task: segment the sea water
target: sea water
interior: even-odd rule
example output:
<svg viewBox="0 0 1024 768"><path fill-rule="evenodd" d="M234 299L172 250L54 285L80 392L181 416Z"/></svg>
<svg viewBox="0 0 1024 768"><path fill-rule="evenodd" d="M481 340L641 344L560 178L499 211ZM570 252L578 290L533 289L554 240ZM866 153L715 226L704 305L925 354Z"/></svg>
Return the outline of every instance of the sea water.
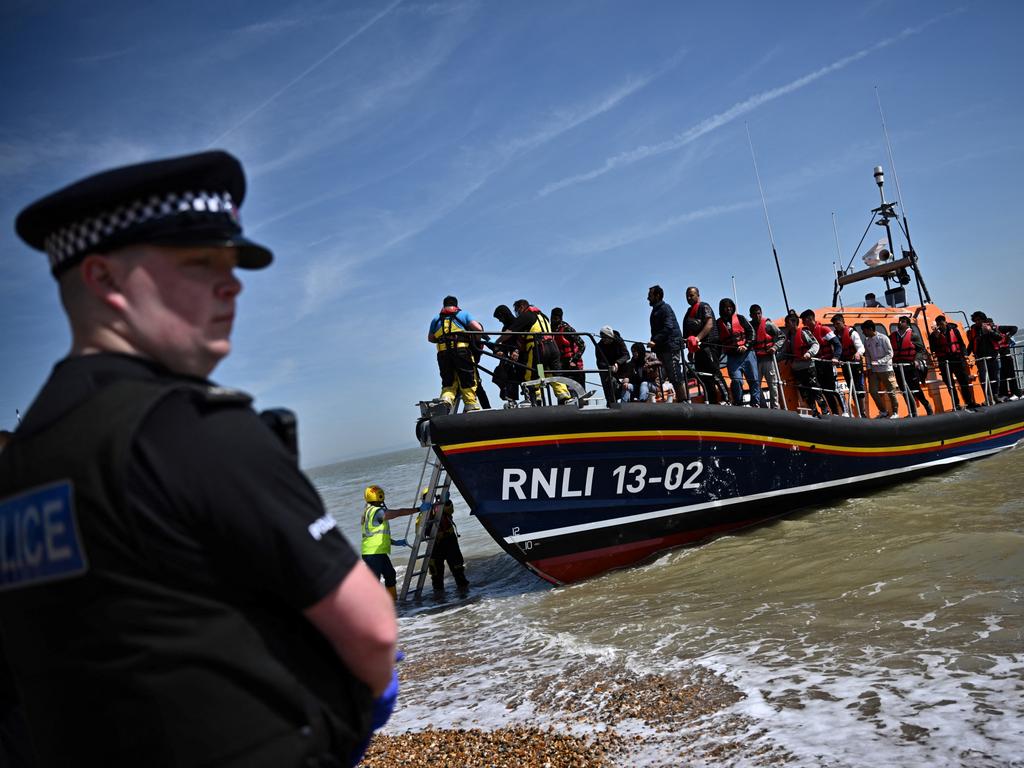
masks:
<svg viewBox="0 0 1024 768"><path fill-rule="evenodd" d="M565 689L578 696L573 680L706 673L709 684L732 690L725 706L669 729L635 719L613 724L616 732L631 736L627 765L703 765L942 766L1024 766L1024 453L1017 449L889 489L858 495L697 547L672 551L645 564L565 587L551 587L504 555L455 495L456 521L472 587L464 600L453 592L400 608L400 643L419 672L407 686L386 731L394 733L427 727L490 728L526 722L573 731L604 728L598 707L590 718L561 717L557 706L540 709L538 692ZM424 448L312 469L310 476L349 539L358 545L363 487L373 482L385 487L390 507L412 506L417 499ZM409 550L397 548L392 555L401 577ZM392 521L394 535L402 537L408 518ZM562 699L578 715L580 701Z"/></svg>

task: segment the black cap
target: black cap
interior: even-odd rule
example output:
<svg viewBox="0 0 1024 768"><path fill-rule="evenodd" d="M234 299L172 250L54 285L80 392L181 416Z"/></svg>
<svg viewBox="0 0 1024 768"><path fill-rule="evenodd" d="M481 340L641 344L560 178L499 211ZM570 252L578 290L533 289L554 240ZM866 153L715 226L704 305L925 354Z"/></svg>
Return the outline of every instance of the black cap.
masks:
<svg viewBox="0 0 1024 768"><path fill-rule="evenodd" d="M258 270L272 263L272 251L243 237L238 211L247 188L243 168L235 157L221 150L201 153L121 167L86 177L31 204L17 216L15 229L20 237L30 246L47 253L54 276L79 263L88 253L103 253L137 243L177 246L212 246L237 248L239 267Z"/></svg>

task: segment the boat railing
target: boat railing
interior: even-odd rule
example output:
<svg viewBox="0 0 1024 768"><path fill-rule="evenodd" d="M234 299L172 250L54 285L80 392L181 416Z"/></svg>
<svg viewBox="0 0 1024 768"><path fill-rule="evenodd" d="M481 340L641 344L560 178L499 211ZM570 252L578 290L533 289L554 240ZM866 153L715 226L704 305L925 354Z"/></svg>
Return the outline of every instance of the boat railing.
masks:
<svg viewBox="0 0 1024 768"><path fill-rule="evenodd" d="M504 336L539 336L535 331L464 331L468 335L481 337L481 341L475 345L477 368L493 376L496 372L479 363L482 356L488 356L521 373L531 372L530 379L514 382L528 405L554 405L551 384L564 384L580 407L596 405L591 398L597 388L612 393L614 400L603 399L608 406L620 398L614 379L627 377L615 375L599 343L600 335L578 330L573 335L589 339L599 363L597 368L552 368L535 359L531 365L508 354L500 354L488 338ZM927 353L917 379L918 387L911 388L905 367L919 363L894 363L898 388L911 416L919 416L915 391L927 398L930 391L934 404L945 403L939 410L960 409L965 406L948 362L940 362L932 353ZM804 388L818 393L827 400L832 397L838 398L845 416L869 417L865 406L869 389L867 385L868 366L855 362L811 357L810 363L831 363L834 373L835 387L825 387L821 381ZM1022 350L1011 348L1012 357L1002 356L1004 364L999 369L1000 355L973 357L977 375L972 374L970 362L966 360L972 387L975 380L980 385L985 405L999 403L1001 378L1015 378L1016 391L1021 391L1020 371L1022 366L1016 363ZM708 400L709 389L718 386L718 375L698 370L683 351L678 357L684 392L675 393L679 401ZM771 393L771 385L761 388L762 398L774 394L776 403L784 410L806 410L797 403L787 403L786 390L790 388L800 391L801 385L790 377L784 378L779 362L790 356L772 352L771 356L775 391ZM660 360L653 367L652 391L648 397L650 401L661 400L668 376ZM622 338L627 350L636 343L643 344L645 353L649 351L646 342ZM937 395L943 388L949 393L948 404ZM506 407L515 407L518 403L506 400ZM1004 363L1007 358L1013 360L1012 368ZM861 365L860 376L854 369Z"/></svg>

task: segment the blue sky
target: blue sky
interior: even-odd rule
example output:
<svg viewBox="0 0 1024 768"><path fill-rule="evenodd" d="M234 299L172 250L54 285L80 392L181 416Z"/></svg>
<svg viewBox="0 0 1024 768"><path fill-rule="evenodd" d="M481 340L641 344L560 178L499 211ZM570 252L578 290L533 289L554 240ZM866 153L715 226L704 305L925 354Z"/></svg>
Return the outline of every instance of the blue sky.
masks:
<svg viewBox="0 0 1024 768"><path fill-rule="evenodd" d="M896 196L875 96L880 93L914 241L933 297L946 311L984 309L1001 322L1020 323L1022 99L1024 4L1015 2L713 3L396 1L375 3L188 2L171 3L8 2L0 13L0 99L0 217L0 305L2 309L0 427L12 428L15 408L25 409L70 340L44 260L13 235L13 217L24 204L84 174L119 164L221 146L243 159L251 187L241 214L248 234L274 248L277 262L264 272L245 273L233 355L214 372L218 381L252 391L259 407L289 406L299 413L304 466L414 444L415 401L438 395L439 382L425 327L449 292L489 328L494 306L524 297L545 309L563 306L567 320L583 331L611 324L629 338L648 339L646 287L659 282L678 311L687 285L696 283L714 306L736 284L741 308L758 301L772 317L784 311L745 133L753 138L790 301L798 309L829 304L836 249L832 213L836 212L842 258L849 260L878 199L871 173L877 163L889 169L888 199ZM855 303L867 288L860 283L845 298Z"/></svg>

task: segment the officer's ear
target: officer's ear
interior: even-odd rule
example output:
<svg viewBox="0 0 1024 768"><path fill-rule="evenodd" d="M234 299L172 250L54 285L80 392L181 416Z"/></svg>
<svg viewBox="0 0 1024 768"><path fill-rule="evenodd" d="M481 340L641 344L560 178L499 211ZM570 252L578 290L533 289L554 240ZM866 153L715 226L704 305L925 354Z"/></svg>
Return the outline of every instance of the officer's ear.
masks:
<svg viewBox="0 0 1024 768"><path fill-rule="evenodd" d="M104 254L89 254L83 260L78 270L82 283L87 291L105 303L112 303L111 299L116 295L120 297L120 276L117 264L111 256ZM115 304L119 303L117 299L113 299Z"/></svg>

